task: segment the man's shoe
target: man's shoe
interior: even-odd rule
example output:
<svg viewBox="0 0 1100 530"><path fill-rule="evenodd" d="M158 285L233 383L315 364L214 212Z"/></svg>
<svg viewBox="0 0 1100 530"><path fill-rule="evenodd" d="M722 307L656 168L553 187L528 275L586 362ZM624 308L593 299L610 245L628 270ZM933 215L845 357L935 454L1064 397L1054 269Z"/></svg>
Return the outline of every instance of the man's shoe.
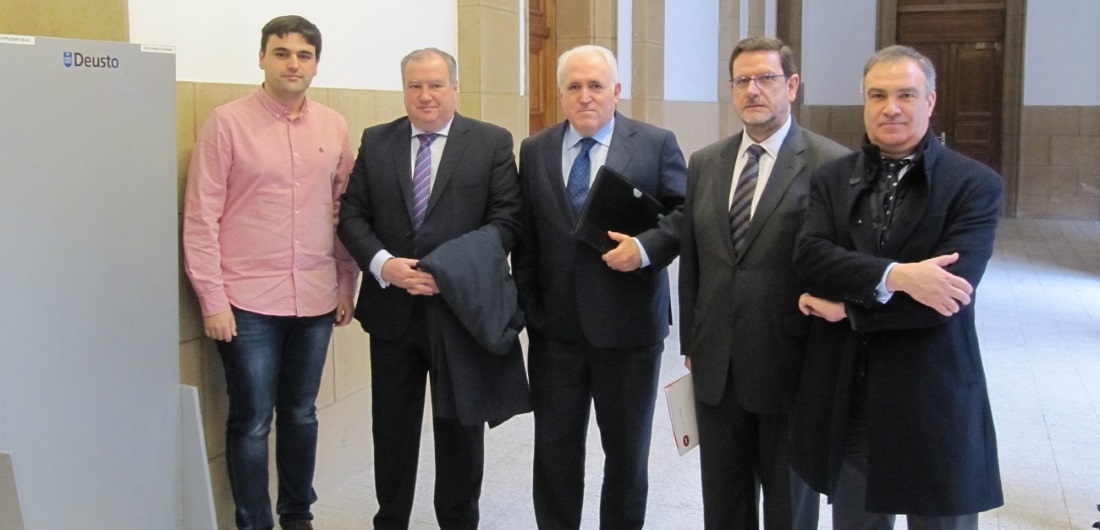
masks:
<svg viewBox="0 0 1100 530"><path fill-rule="evenodd" d="M314 530L310 520L297 520L279 524L283 530Z"/></svg>

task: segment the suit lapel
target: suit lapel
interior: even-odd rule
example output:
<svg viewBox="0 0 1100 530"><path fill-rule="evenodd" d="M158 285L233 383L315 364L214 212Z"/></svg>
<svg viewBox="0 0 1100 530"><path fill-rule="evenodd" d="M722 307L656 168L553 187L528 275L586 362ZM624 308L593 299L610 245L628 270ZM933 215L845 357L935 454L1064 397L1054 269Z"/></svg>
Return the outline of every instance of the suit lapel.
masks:
<svg viewBox="0 0 1100 530"><path fill-rule="evenodd" d="M636 148L637 139L635 136L637 132L631 121L620 114L616 111L615 118L616 122L605 164L630 179L630 175L625 171Z"/></svg>
<svg viewBox="0 0 1100 530"><path fill-rule="evenodd" d="M389 150L393 159L393 163L395 170L394 174L397 181L397 185L405 202L407 211L411 222L414 208L413 201L411 157L411 125L407 119L398 126L398 133L390 141Z"/></svg>
<svg viewBox="0 0 1100 530"><path fill-rule="evenodd" d="M469 134L471 127L470 121L459 114L455 114L446 139L446 144L433 181L429 202L425 216L429 216L456 172L458 166L472 140Z"/></svg>
<svg viewBox="0 0 1100 530"><path fill-rule="evenodd" d="M790 187L805 165L801 155L806 150L801 130L793 123L778 153L777 158L751 218L746 238L745 249L751 248L754 241Z"/></svg>
<svg viewBox="0 0 1100 530"><path fill-rule="evenodd" d="M714 225L725 227L718 233L724 233L726 237L721 238L723 247L731 265L736 261L730 229L729 213L731 188L733 184L733 174L736 164L739 147L742 141L743 132L730 137L725 146L721 149L716 167L717 178L713 184L712 193L703 199L711 212Z"/></svg>
<svg viewBox="0 0 1100 530"><path fill-rule="evenodd" d="M548 189L553 192L547 195L549 200L554 200L557 208L571 223L575 217L565 184L565 177L562 172L562 144L568 125L568 121L563 121L552 129L543 141L547 143L546 147L536 150L543 159L540 166L544 168L542 174L547 180Z"/></svg>

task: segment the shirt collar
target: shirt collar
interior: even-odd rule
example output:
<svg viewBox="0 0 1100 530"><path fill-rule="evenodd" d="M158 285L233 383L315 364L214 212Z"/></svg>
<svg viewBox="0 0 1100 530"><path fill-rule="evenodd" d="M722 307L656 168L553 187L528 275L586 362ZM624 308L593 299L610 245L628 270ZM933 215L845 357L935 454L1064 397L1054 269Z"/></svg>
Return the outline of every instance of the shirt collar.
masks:
<svg viewBox="0 0 1100 530"><path fill-rule="evenodd" d="M285 118L290 115L290 110L270 96L266 91L262 84L257 93L257 97L263 107L277 117L281 118ZM309 111L309 98L305 97L299 116L299 118L306 116Z"/></svg>
<svg viewBox="0 0 1100 530"><path fill-rule="evenodd" d="M774 159L776 159L779 151L792 125L792 120L789 115L786 121L773 135L761 142L756 142L748 135L747 131L743 131L742 140L738 152L738 158L742 157L749 146L756 144L761 145L768 154Z"/></svg>
<svg viewBox="0 0 1100 530"><path fill-rule="evenodd" d="M609 147L614 129L615 123L615 118L613 115L612 119L593 135L592 138L602 145ZM567 149L575 146L583 137L570 123L566 131L564 139L564 144Z"/></svg>
<svg viewBox="0 0 1100 530"><path fill-rule="evenodd" d="M449 135L449 130L453 123L454 116L440 129L434 133L428 133L416 126L410 121L411 131L411 137L414 138L418 135L423 134L436 134L445 137Z"/></svg>

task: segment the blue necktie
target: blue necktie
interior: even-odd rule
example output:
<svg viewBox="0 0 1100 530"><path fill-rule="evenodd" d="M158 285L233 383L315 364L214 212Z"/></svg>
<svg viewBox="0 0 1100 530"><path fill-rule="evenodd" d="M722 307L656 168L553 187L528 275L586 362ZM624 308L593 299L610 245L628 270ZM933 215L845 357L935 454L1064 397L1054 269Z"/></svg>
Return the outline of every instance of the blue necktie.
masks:
<svg viewBox="0 0 1100 530"><path fill-rule="evenodd" d="M584 138L578 142L580 146L580 152L575 159L570 171L567 183L567 190L574 213L579 215L583 207L589 188L589 181L591 170L591 161L589 152L596 142L593 138Z"/></svg>
<svg viewBox="0 0 1100 530"><path fill-rule="evenodd" d="M417 151L412 182L413 186L413 216L412 220L414 232L418 232L425 218L431 192L430 186L431 168L431 144L439 134L419 134L415 136L421 141Z"/></svg>
<svg viewBox="0 0 1100 530"><path fill-rule="evenodd" d="M731 234L736 255L740 255L744 249L745 237L751 216L751 207L759 174L759 158L764 151L761 145L753 144L747 148L748 159L743 167L741 175L737 183L729 212L729 219Z"/></svg>

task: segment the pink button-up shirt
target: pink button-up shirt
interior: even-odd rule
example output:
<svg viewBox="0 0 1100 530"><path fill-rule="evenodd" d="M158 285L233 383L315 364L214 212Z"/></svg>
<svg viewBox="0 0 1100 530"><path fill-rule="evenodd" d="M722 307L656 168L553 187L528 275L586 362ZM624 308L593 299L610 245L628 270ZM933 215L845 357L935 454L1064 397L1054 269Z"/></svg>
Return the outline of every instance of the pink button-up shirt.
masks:
<svg viewBox="0 0 1100 530"><path fill-rule="evenodd" d="M206 317L229 310L231 305L248 311L275 316L316 316L334 310L339 296L353 297L359 269L335 236L340 196L345 190L353 160L345 119L332 109L306 99L299 117L291 119L287 110L262 90L213 110L197 140L190 164L183 221L183 241L186 269Z"/></svg>

